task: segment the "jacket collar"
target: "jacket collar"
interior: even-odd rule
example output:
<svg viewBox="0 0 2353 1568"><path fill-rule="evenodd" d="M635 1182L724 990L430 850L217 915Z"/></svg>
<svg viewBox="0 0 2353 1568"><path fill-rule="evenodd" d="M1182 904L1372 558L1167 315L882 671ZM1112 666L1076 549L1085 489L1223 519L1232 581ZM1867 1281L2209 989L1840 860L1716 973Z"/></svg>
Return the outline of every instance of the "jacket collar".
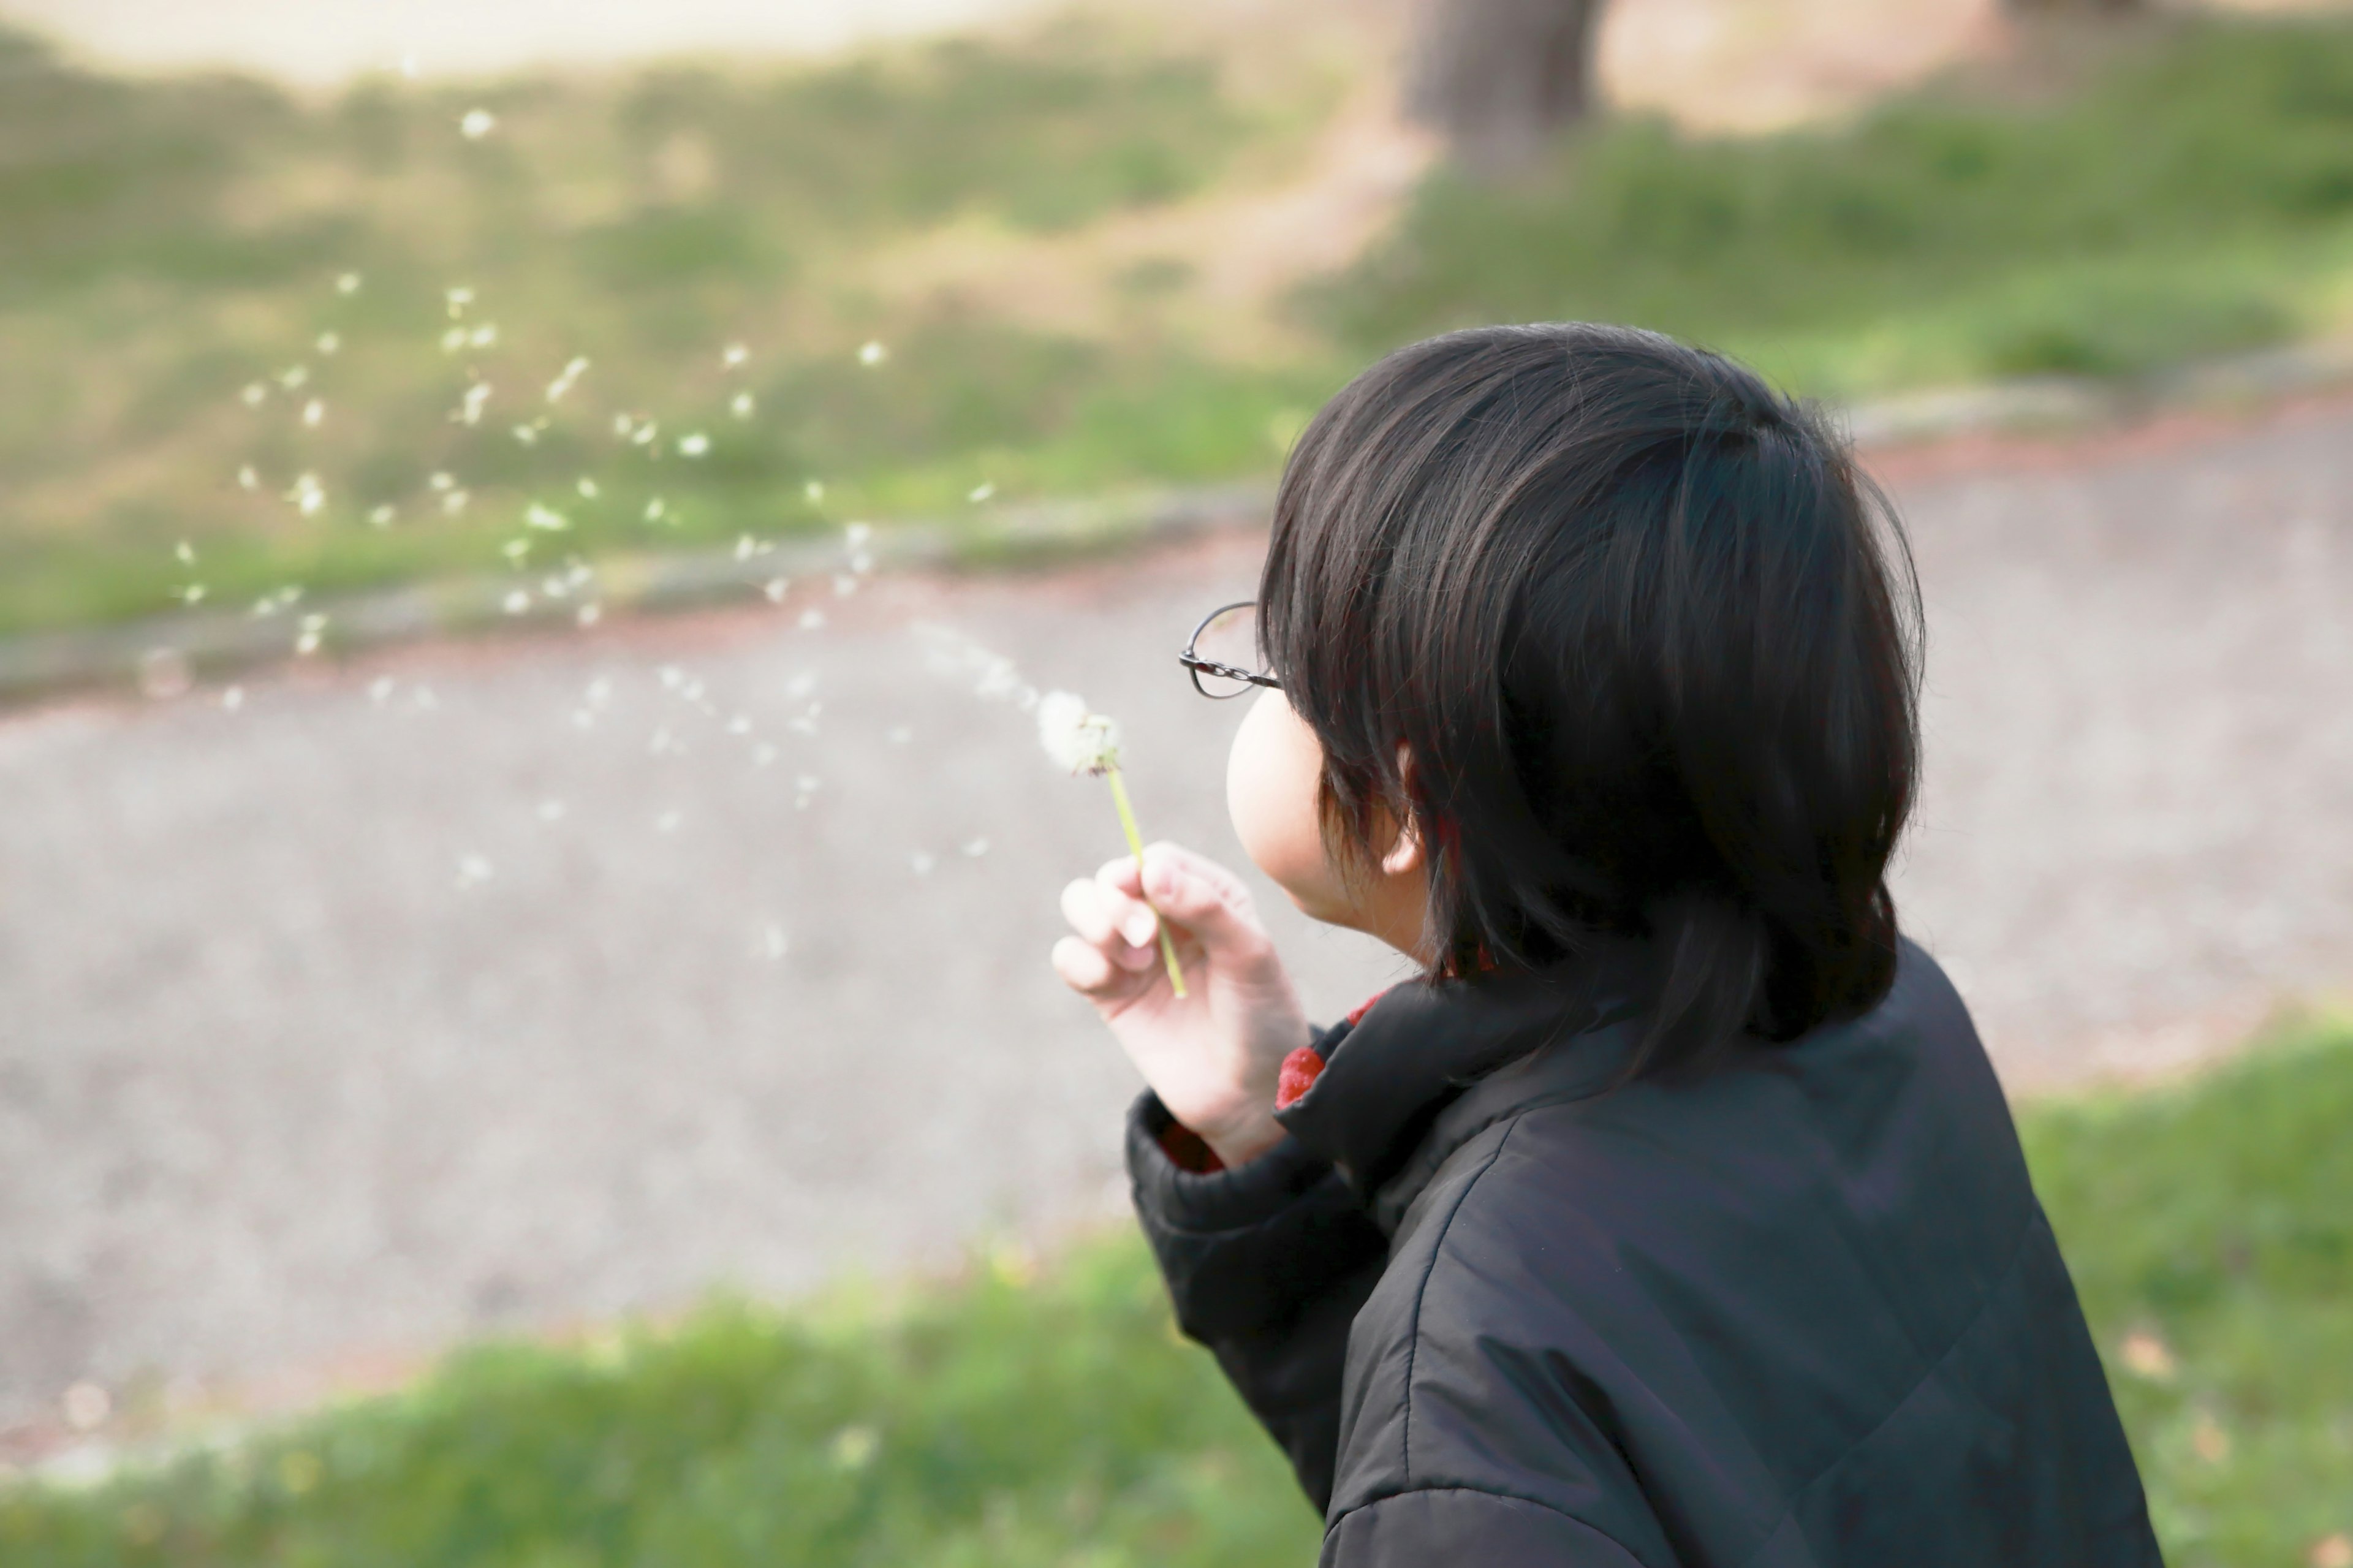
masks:
<svg viewBox="0 0 2353 1568"><path fill-rule="evenodd" d="M1344 1026L1321 1042L1327 1065L1306 1093L1277 1113L1277 1120L1307 1148L1332 1161L1385 1231L1393 1234L1406 1209L1452 1152L1485 1127L1536 1101L1579 1098L1599 1093L1613 1082L1634 1047L1650 967L1647 948L1620 942L1545 973L1407 983L1384 994L1353 1026Z"/></svg>

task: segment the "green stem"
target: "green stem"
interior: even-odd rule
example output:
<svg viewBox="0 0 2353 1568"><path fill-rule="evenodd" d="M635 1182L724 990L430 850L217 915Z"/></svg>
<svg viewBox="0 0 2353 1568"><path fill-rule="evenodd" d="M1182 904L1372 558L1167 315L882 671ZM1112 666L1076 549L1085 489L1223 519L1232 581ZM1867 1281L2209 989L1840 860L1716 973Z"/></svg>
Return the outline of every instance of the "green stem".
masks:
<svg viewBox="0 0 2353 1568"><path fill-rule="evenodd" d="M1125 836L1137 864L1140 887L1143 869L1144 846L1139 828L1118 767L1114 764L1106 768L1105 773ZM1187 995L1171 934L1165 919L1158 919L1157 931L1160 949L1175 995L1181 999Z"/></svg>

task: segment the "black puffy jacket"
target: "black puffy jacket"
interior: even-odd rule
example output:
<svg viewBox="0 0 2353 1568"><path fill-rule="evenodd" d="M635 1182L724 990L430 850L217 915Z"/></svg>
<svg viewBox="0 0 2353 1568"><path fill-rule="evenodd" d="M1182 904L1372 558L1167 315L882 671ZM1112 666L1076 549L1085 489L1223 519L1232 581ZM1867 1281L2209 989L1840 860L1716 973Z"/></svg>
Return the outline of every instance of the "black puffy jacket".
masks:
<svg viewBox="0 0 2353 1568"><path fill-rule="evenodd" d="M1127 1146L1137 1205L1187 1333L1208 1346L1326 1513L1325 1568L1544 1564L1704 1568L2059 1568L2160 1563L2136 1468L2067 1272L2031 1185L2006 1103L1960 999L1930 958L1907 942L1892 993L1872 1012L1780 1047L1757 1047L1695 1082L1612 1085L1639 1029L1634 958L1588 963L1577 984L1496 979L1401 986L1317 1042L1328 1067L1281 1118L1290 1136L1242 1168L1196 1175L1163 1151L1168 1112L1147 1092L1132 1115Z"/></svg>

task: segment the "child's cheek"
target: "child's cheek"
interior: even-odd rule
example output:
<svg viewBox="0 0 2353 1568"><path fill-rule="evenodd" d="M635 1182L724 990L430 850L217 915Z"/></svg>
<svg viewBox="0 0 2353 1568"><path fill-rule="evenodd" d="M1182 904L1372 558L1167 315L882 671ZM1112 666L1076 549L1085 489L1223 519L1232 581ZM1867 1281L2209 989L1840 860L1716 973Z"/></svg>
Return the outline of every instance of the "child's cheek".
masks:
<svg viewBox="0 0 2353 1568"><path fill-rule="evenodd" d="M1302 911L1320 920L1348 923L1345 894L1326 858L1317 806L1323 756L1313 731L1293 713L1282 693L1271 690L1256 700L1236 736L1229 757L1228 779L1229 811L1238 837L1253 863L1287 893Z"/></svg>

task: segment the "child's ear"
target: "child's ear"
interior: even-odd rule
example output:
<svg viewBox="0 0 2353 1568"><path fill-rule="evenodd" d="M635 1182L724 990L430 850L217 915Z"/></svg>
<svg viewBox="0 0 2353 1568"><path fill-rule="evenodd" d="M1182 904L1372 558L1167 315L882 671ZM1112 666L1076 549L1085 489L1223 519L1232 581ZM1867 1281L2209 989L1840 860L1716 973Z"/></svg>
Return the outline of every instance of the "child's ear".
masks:
<svg viewBox="0 0 2353 1568"><path fill-rule="evenodd" d="M1407 813L1398 820L1395 838L1382 856L1379 863L1384 875L1390 877L1408 875L1420 868L1423 862L1423 852L1417 825L1409 805ZM1400 778L1404 781L1409 797L1414 762L1409 749L1402 741L1398 747L1398 761Z"/></svg>

